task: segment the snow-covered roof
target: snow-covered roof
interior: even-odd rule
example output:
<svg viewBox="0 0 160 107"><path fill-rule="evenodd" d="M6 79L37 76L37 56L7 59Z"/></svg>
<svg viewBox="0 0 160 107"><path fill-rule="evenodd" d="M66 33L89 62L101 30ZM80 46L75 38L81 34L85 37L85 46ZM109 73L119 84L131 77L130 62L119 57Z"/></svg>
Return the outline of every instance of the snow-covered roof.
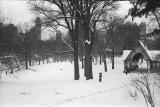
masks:
<svg viewBox="0 0 160 107"><path fill-rule="evenodd" d="M139 42L146 51L150 57L152 61L160 61L160 50L149 50L143 42L139 40Z"/></svg>
<svg viewBox="0 0 160 107"><path fill-rule="evenodd" d="M160 50L150 50L146 52L148 53L148 54L152 60L153 61L160 61Z"/></svg>
<svg viewBox="0 0 160 107"><path fill-rule="evenodd" d="M122 59L125 60L131 51L132 50L123 50L123 55Z"/></svg>
<svg viewBox="0 0 160 107"><path fill-rule="evenodd" d="M139 42L146 51L148 51L148 49L145 44L141 41L139 39Z"/></svg>

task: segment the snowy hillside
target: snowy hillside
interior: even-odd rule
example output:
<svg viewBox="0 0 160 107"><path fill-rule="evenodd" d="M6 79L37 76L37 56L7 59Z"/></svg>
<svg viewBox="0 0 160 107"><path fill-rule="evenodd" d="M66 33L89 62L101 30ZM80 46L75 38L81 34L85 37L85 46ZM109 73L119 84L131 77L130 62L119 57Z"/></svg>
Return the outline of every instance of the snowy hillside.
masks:
<svg viewBox="0 0 160 107"><path fill-rule="evenodd" d="M69 62L61 62L57 63L53 63L35 66L29 69L33 69L31 70L22 71L14 75L6 76L4 72L2 75L2 79L0 81L0 107L146 107L144 99L142 97L138 97L137 100L133 100L129 94L129 87L131 78L138 76L139 74L131 73L126 76L123 72L123 63L115 63L115 70L110 69L112 64L108 63L108 72L104 72L103 64L101 65L97 64L93 64L93 68L94 78L93 80L86 81L83 75L83 69L80 70L81 78L80 80L76 81L73 80L73 65ZM102 82L99 82L98 79L99 72L102 72L103 77L102 78ZM156 105L160 105L160 102L156 102Z"/></svg>

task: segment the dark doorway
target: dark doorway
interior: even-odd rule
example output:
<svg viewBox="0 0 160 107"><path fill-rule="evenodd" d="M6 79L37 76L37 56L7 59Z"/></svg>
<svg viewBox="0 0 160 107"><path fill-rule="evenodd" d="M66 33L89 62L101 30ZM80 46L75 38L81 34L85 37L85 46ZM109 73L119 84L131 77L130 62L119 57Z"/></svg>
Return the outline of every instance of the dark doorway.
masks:
<svg viewBox="0 0 160 107"><path fill-rule="evenodd" d="M142 71L147 69L147 62L144 58L143 54L141 53L138 53L134 54L134 55L132 59L132 67L137 68L133 70L139 71L139 69L141 73Z"/></svg>
<svg viewBox="0 0 160 107"><path fill-rule="evenodd" d="M143 57L142 53L137 53L133 56L132 61L135 62L139 61L139 59L143 59Z"/></svg>

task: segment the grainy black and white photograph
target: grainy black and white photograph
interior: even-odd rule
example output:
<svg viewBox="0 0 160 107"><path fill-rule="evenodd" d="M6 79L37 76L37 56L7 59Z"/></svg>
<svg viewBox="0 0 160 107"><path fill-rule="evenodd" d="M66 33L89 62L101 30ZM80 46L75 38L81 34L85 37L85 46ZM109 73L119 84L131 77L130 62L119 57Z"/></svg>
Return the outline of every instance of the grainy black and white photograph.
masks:
<svg viewBox="0 0 160 107"><path fill-rule="evenodd" d="M160 107L160 0L0 0L0 107Z"/></svg>

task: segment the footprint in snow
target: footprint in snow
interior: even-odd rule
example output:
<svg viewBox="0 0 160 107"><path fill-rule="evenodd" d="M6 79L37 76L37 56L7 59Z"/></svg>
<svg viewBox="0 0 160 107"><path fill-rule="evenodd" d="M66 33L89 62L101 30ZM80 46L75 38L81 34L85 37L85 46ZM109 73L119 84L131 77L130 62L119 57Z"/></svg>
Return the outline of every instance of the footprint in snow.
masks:
<svg viewBox="0 0 160 107"><path fill-rule="evenodd" d="M56 94L60 94L62 93L56 92Z"/></svg>
<svg viewBox="0 0 160 107"><path fill-rule="evenodd" d="M27 95L31 94L32 93L26 92L22 92L18 94Z"/></svg>

